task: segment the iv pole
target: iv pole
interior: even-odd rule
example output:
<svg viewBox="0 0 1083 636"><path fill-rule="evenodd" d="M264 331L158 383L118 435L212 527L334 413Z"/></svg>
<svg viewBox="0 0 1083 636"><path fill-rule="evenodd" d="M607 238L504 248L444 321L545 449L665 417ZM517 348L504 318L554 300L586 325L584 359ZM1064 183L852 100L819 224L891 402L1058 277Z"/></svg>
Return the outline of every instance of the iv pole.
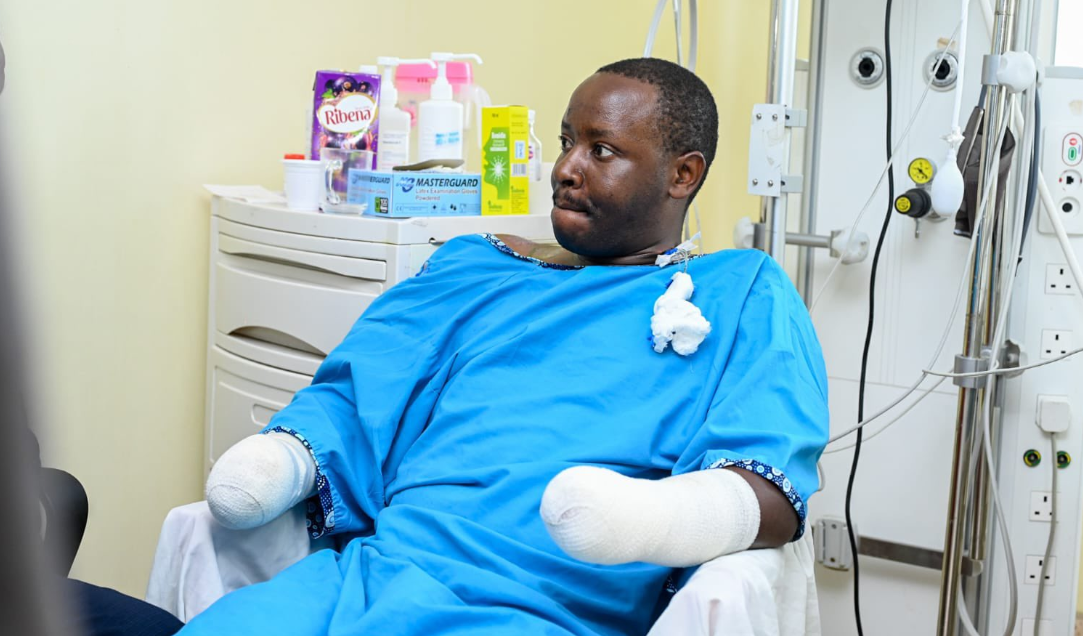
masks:
<svg viewBox="0 0 1083 636"><path fill-rule="evenodd" d="M794 82L796 66L796 49L799 17L798 0L773 0L770 25L770 52L767 103L786 109L792 109L794 105ZM786 240L788 195L786 190L762 195L761 227L757 227L756 246L765 251L781 264L784 264ZM778 169L784 170L790 165L791 125L783 122L784 138L779 155ZM769 187L780 188L779 184L769 183ZM754 180L753 186L764 187Z"/></svg>
<svg viewBox="0 0 1083 636"><path fill-rule="evenodd" d="M980 433L981 406L985 400L994 399L996 383L991 379L986 382L964 383L960 385L945 539L937 630L938 636L956 636L959 624L958 594L964 569L964 560L984 558L988 526L988 476L984 468L976 473L974 487L974 513L968 520L966 512L973 438ZM997 133L1010 115L1007 87L990 84L984 104L985 116L978 179L983 189L988 178L992 200L984 207L977 249L970 264L972 278L968 294L963 351L956 359L956 365L986 365L996 353L986 350L997 326L996 321L1003 299L998 294L1000 266L1006 245L1004 228L1014 225L1015 206L1005 206L1002 217L998 219L995 197L999 167ZM997 0L992 49L992 55L1000 55L1012 49L1014 21L1018 0Z"/></svg>

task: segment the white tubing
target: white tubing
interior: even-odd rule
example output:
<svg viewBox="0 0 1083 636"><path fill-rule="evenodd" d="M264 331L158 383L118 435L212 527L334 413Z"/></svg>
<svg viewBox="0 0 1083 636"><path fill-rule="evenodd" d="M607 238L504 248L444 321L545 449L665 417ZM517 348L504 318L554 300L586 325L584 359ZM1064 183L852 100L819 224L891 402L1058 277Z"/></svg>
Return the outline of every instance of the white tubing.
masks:
<svg viewBox="0 0 1083 636"><path fill-rule="evenodd" d="M980 234L983 229L984 210L990 203L990 197L994 198L992 172L987 170L985 183L981 191L975 217L976 222L972 232L964 273L958 286L952 312L933 357L930 367L934 365L947 341L962 299L962 294L967 282L972 276L971 268ZM894 401L873 415L845 430L829 438L829 444L857 431L873 420L881 416L899 404L907 397L914 392L925 378L932 374L929 370L923 370L917 381L913 385ZM1007 128L1006 125L997 136L995 144L995 157L1000 155Z"/></svg>
<svg viewBox="0 0 1083 636"><path fill-rule="evenodd" d="M682 40L679 21L676 25L677 39L678 63L694 73L696 68L698 48L698 11L697 0L689 0L689 26L691 31L687 65L683 64L682 55ZM642 57L651 57L659 28L666 4L666 0L659 0L656 5L646 40ZM683 0L674 0L674 8L675 20L680 20L679 3Z"/></svg>
<svg viewBox="0 0 1083 636"><path fill-rule="evenodd" d="M961 130L961 120L963 91L968 23L969 5L971 0L961 0L961 12L958 42L958 49L957 58L958 64L957 77L954 91L953 114L952 118L953 132ZM957 148L958 144L953 144L953 148ZM934 66L933 73L938 69Z"/></svg>
<svg viewBox="0 0 1083 636"><path fill-rule="evenodd" d="M689 14L690 40L688 62L687 68L694 73L696 67L698 43L698 19L697 0L689 0Z"/></svg>
<svg viewBox="0 0 1083 636"><path fill-rule="evenodd" d="M683 40L681 26L681 12L682 0L672 0L673 11L675 31L675 37L677 57L677 64L684 67L682 43Z"/></svg>
<svg viewBox="0 0 1083 636"><path fill-rule="evenodd" d="M933 79L936 75L930 74L922 94L905 129L891 150L891 154L872 191L851 225L844 253L852 249L852 242L861 220L875 199L878 192L901 149L920 113L930 92ZM819 300L827 290L835 274L839 269L843 262L841 258L836 260L820 288L815 294L809 309L810 314L814 313ZM957 40L962 24L958 23L949 40L948 47ZM934 68L938 67L948 52L946 47L934 64Z"/></svg>
<svg viewBox="0 0 1083 636"><path fill-rule="evenodd" d="M904 409L880 428L863 438L863 444L868 442L886 430L899 421L948 378L941 377L933 384L929 387ZM823 452L824 455L840 452L856 447L856 442L849 444L849 445L828 449ZM926 377L923 375L922 380Z"/></svg>
<svg viewBox="0 0 1083 636"><path fill-rule="evenodd" d="M978 205L975 227L973 228L963 274L958 285L952 311L946 325L940 341L933 355L929 368L935 365L946 343L949 336L962 300L967 281L971 279L971 266L976 250L980 232L983 226L984 214L982 213L989 201L989 197L992 193L992 179L987 177ZM895 400L879 411L851 427L829 438L829 444L855 432L867 424L885 414L899 404L907 397L917 390L919 386L931 373L927 370L923 370L917 381ZM1001 135L997 143L996 151L999 156L1003 135Z"/></svg>
<svg viewBox="0 0 1083 636"><path fill-rule="evenodd" d="M642 57L651 57L653 50L658 28L660 26L662 15L664 11L666 0L658 0L648 33Z"/></svg>

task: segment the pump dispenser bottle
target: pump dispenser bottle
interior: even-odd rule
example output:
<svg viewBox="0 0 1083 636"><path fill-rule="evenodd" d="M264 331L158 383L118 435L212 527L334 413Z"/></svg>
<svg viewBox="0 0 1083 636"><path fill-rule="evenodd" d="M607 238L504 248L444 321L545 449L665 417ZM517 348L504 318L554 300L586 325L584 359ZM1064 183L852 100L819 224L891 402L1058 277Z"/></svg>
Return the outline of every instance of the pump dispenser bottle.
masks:
<svg viewBox="0 0 1083 636"><path fill-rule="evenodd" d="M379 105L380 141L377 156L377 171L390 171L395 167L409 164L411 121L410 115L397 106L398 92L394 84L395 69L401 63L423 63L435 67L435 63L428 59L402 59L394 57L379 57L376 62L383 67Z"/></svg>
<svg viewBox="0 0 1083 636"><path fill-rule="evenodd" d="M535 132L535 126L536 112L532 109L528 109L529 138L529 149L528 153L529 175L532 183L536 183L541 181L543 177L542 156L542 144Z"/></svg>
<svg viewBox="0 0 1083 636"><path fill-rule="evenodd" d="M437 77L431 88L430 99L421 103L418 110L419 146L419 161L439 159L463 159L463 141L464 113L462 104L454 100L452 88L447 79L446 65L449 60L470 59L482 64L481 58L475 54L457 54L442 52L433 52L430 57L437 65Z"/></svg>

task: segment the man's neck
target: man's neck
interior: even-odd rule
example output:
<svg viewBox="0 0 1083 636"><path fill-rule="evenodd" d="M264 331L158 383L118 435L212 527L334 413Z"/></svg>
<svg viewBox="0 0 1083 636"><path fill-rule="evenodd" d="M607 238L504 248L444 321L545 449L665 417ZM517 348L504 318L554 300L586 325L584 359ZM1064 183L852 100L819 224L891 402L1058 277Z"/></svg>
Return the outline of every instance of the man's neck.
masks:
<svg viewBox="0 0 1083 636"><path fill-rule="evenodd" d="M658 255L670 248L652 247L629 255L607 258L594 258L578 255L573 255L581 260L583 265L626 266L649 265L654 264Z"/></svg>
<svg viewBox="0 0 1083 636"><path fill-rule="evenodd" d="M596 265L619 266L653 265L658 255L676 246L677 242L667 246L653 246L628 255L609 258L592 258L574 253L558 245L540 244L520 237L500 234L499 238L519 254L552 264L572 266L592 266Z"/></svg>

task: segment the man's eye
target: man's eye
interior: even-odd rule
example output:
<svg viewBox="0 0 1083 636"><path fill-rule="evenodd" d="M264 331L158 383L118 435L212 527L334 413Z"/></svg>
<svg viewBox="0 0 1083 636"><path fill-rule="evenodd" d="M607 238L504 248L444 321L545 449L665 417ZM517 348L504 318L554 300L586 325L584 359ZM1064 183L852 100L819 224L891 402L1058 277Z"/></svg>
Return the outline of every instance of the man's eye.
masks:
<svg viewBox="0 0 1083 636"><path fill-rule="evenodd" d="M606 147L601 145L596 145L594 148L594 153L597 157L602 158L607 158L614 155L613 151Z"/></svg>
<svg viewBox="0 0 1083 636"><path fill-rule="evenodd" d="M567 137L561 136L560 139L560 147L562 151L567 151L571 145L571 141Z"/></svg>

